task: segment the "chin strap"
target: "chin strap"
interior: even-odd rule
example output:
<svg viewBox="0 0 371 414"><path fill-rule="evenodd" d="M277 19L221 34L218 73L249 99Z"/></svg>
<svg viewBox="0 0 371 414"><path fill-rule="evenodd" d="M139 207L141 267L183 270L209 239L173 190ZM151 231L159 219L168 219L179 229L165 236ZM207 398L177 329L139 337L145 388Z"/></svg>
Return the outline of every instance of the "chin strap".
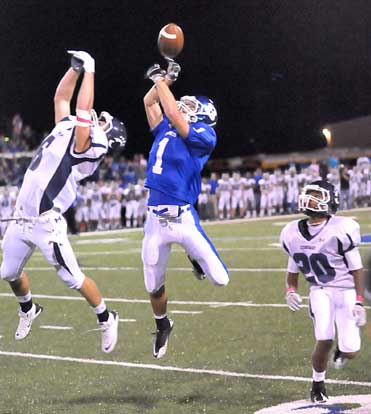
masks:
<svg viewBox="0 0 371 414"><path fill-rule="evenodd" d="M317 212L310 210L305 210L304 213L306 215L313 218L322 218L331 217L329 216L331 215L326 212Z"/></svg>

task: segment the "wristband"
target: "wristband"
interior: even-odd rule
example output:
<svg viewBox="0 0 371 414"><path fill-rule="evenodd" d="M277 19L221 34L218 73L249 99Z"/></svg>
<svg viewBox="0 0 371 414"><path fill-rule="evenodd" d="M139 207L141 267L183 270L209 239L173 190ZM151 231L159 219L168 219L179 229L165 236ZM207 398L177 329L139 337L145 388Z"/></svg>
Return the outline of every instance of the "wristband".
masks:
<svg viewBox="0 0 371 414"><path fill-rule="evenodd" d="M291 293L295 293L296 291L296 289L292 287L288 287L287 289L286 287L286 294Z"/></svg>
<svg viewBox="0 0 371 414"><path fill-rule="evenodd" d="M356 295L356 302L363 303L363 296L361 295Z"/></svg>
<svg viewBox="0 0 371 414"><path fill-rule="evenodd" d="M77 109L76 110L76 114L77 126L86 127L90 127L91 123L91 112L87 110Z"/></svg>

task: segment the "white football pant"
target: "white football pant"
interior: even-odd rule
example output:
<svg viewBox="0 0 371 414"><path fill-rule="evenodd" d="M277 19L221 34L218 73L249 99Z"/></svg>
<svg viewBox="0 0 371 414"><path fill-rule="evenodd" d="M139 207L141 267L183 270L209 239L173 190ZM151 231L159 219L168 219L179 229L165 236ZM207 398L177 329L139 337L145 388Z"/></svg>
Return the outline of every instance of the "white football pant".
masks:
<svg viewBox="0 0 371 414"><path fill-rule="evenodd" d="M359 351L361 346L360 331L359 327L357 327L355 319L353 315L353 308L356 302L356 293L354 289L343 289L314 286L311 287L309 299L310 301L309 312L314 324L315 336L316 340L335 340L335 325L337 330L338 344L340 350L347 353Z"/></svg>
<svg viewBox="0 0 371 414"><path fill-rule="evenodd" d="M36 247L39 247L49 264L54 266L61 280L69 287L75 289L79 289L84 282L85 276L81 271L67 236L67 225L63 216L59 213L53 210L49 210L38 217L33 218L26 221L21 219L17 222L12 222L6 232L2 243L3 259L0 270L1 278L8 281L14 281L20 278L23 269Z"/></svg>
<svg viewBox="0 0 371 414"><path fill-rule="evenodd" d="M169 219L164 218L156 214L158 207L148 207L147 218L144 227L144 237L142 245L142 258L144 269L144 278L146 290L150 293L158 291L165 283L165 278L166 268L173 243L180 244L191 258L197 260L207 277L213 284L223 286L227 285L229 281L228 271L220 258L213 245L207 237L200 225L198 216L194 208L189 205L180 207L180 216Z"/></svg>

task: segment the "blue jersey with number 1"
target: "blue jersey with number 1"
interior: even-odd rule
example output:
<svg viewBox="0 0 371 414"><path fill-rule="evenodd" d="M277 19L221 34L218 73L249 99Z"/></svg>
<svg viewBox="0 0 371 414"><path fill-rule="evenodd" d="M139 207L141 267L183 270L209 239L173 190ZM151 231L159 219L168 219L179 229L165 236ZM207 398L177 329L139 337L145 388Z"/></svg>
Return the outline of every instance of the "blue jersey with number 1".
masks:
<svg viewBox="0 0 371 414"><path fill-rule="evenodd" d="M214 129L204 123L196 123L190 124L189 134L185 139L180 136L177 131L170 123L165 115L163 120L151 131L155 137L149 156L146 181L146 187L158 191L163 194L182 201L186 203L194 204L197 200L201 187L201 172L204 165L210 156L216 144L216 135Z"/></svg>

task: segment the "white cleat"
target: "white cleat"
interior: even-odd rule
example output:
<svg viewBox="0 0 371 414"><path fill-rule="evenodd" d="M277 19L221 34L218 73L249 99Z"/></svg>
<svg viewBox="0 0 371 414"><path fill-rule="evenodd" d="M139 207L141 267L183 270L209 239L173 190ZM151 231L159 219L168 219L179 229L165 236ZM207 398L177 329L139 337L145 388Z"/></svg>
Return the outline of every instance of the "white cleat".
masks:
<svg viewBox="0 0 371 414"><path fill-rule="evenodd" d="M34 320L38 317L43 310L42 306L36 303L34 303L31 308L28 312L24 312L20 310L19 309L18 315L19 313L19 322L15 335L15 339L17 340L21 340L25 338L30 333L32 324Z"/></svg>
<svg viewBox="0 0 371 414"><path fill-rule="evenodd" d="M102 336L101 339L101 348L104 353L109 353L113 351L117 342L118 336L118 328L119 316L116 311L110 311L108 320L105 322L101 322L99 323Z"/></svg>

